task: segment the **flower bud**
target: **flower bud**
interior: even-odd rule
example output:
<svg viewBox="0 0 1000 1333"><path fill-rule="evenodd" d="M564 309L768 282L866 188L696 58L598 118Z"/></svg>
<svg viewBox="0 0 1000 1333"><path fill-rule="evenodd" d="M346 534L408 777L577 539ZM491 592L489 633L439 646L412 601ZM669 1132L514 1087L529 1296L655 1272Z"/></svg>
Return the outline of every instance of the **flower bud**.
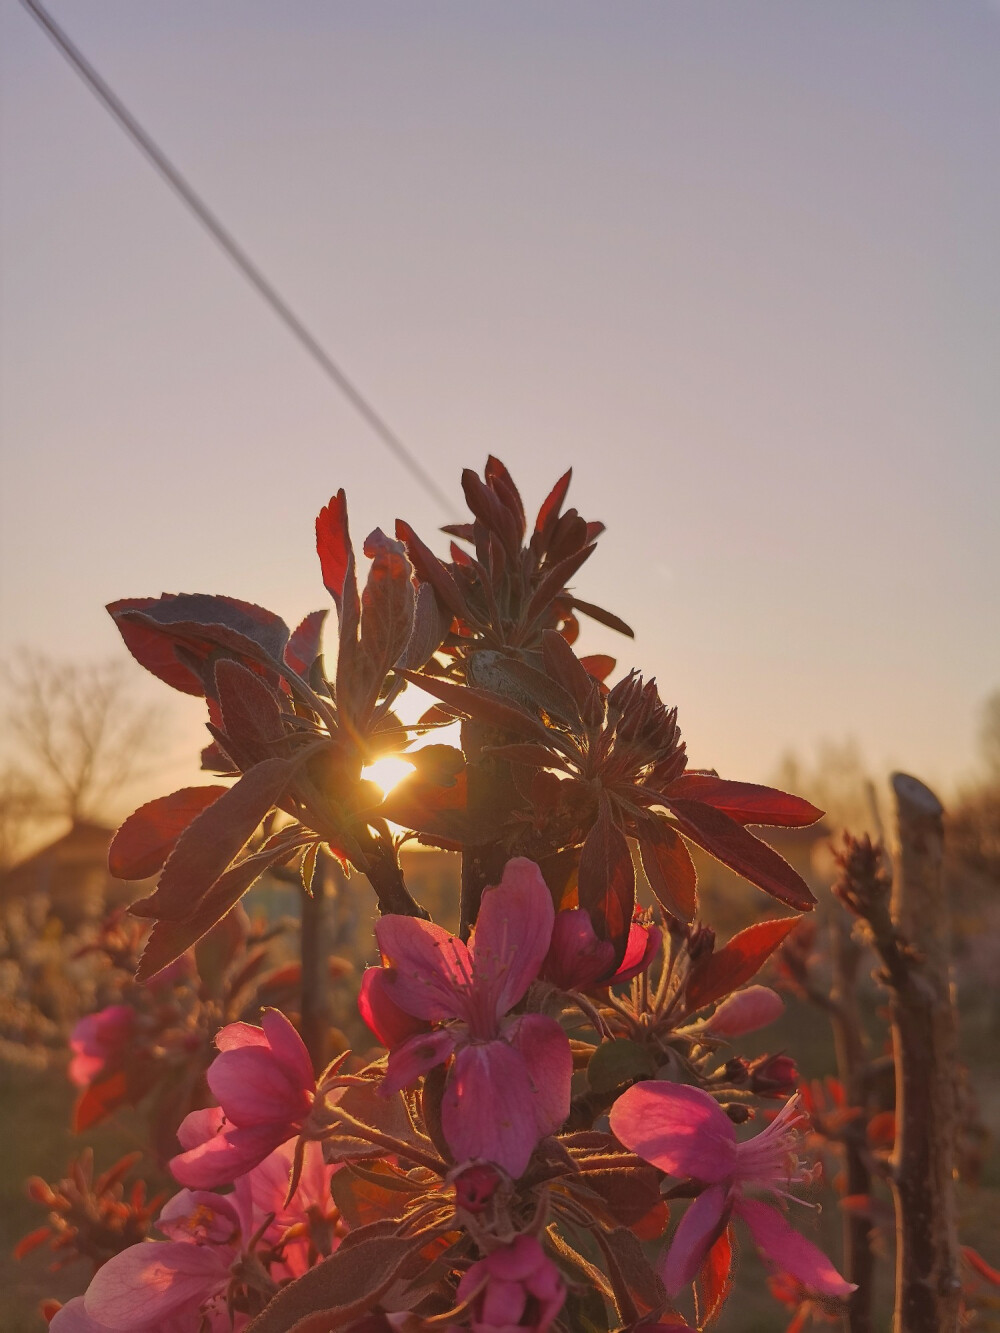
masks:
<svg viewBox="0 0 1000 1333"><path fill-rule="evenodd" d="M497 1169L488 1163L480 1163L467 1167L458 1174L453 1181L456 1195L456 1205L471 1213L478 1213L483 1211L499 1185L501 1177Z"/></svg>
<svg viewBox="0 0 1000 1333"><path fill-rule="evenodd" d="M731 995L722 1002L704 1025L704 1030L713 1036L727 1039L741 1036L759 1029L775 1021L784 1012L784 1002L776 992L764 986L752 985Z"/></svg>
<svg viewBox="0 0 1000 1333"><path fill-rule="evenodd" d="M775 1055L764 1055L753 1061L750 1066L750 1088L755 1094L766 1097L783 1098L793 1094L801 1078L794 1060L791 1056L779 1053Z"/></svg>

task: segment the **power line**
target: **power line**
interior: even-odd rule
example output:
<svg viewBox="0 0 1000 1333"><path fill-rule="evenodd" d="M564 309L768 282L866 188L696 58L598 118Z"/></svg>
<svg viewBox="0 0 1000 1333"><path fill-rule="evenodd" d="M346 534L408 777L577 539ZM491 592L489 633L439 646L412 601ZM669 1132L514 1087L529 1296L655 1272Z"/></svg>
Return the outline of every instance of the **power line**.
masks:
<svg viewBox="0 0 1000 1333"><path fill-rule="evenodd" d="M184 177L63 30L37 0L20 0L21 4L36 20L105 108L228 256L236 267L397 459L435 500L449 517L453 517L453 506L441 488L321 344Z"/></svg>

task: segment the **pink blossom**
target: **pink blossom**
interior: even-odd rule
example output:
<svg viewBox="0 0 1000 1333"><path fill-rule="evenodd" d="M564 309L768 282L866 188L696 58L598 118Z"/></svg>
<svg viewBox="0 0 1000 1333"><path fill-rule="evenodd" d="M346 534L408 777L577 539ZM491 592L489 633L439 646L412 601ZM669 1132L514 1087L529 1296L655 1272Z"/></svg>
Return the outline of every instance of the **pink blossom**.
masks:
<svg viewBox="0 0 1000 1333"><path fill-rule="evenodd" d="M495 1250L469 1268L460 1281L457 1293L459 1303L471 1300L471 1328L476 1333L547 1333L565 1301L566 1288L558 1269L534 1236L520 1235L511 1244Z"/></svg>
<svg viewBox="0 0 1000 1333"><path fill-rule="evenodd" d="M267 1157L276 1147L299 1134L312 1109L316 1082L306 1047L288 1019L277 1009L266 1009L259 1028L239 1021L222 1028L215 1040L220 1052L208 1070L207 1084L221 1105L189 1114L178 1129L178 1138L184 1151L170 1161L170 1169L179 1183L196 1188L211 1188L235 1180Z"/></svg>
<svg viewBox="0 0 1000 1333"><path fill-rule="evenodd" d="M61 1310L53 1324L58 1333L182 1333L205 1329L209 1333L240 1333L248 1317L237 1312L231 1325L227 1296L238 1277L250 1239L262 1247L257 1257L269 1266L271 1278L278 1282L302 1275L320 1256L310 1244L310 1227L314 1223L322 1229L327 1252L340 1241L329 1236L337 1215L330 1193L330 1180L335 1168L324 1164L319 1143L305 1143L303 1166L295 1193L285 1202L294 1149L290 1142L282 1145L238 1181L230 1195L184 1188L163 1207L156 1225L166 1240L146 1240L117 1254L98 1271L84 1297Z"/></svg>
<svg viewBox="0 0 1000 1333"><path fill-rule="evenodd" d="M614 985L630 980L648 967L660 948L661 934L658 928L636 919L631 924L624 958L618 968L614 967L614 946L596 935L589 913L585 909L577 908L559 912L555 917L550 946L541 970L541 976L564 991L583 991L600 986Z"/></svg>
<svg viewBox="0 0 1000 1333"><path fill-rule="evenodd" d="M813 1178L795 1152L800 1126L807 1120L796 1097L790 1100L764 1130L748 1141L737 1143L734 1126L715 1100L701 1089L664 1082L644 1082L629 1089L615 1104L610 1115L611 1129L622 1144L665 1172L704 1183L708 1187L694 1199L677 1228L659 1272L672 1297L693 1280L715 1239L732 1215L744 1220L764 1258L820 1293L839 1297L853 1290L816 1246L796 1232L778 1209L746 1195L746 1189L755 1187L789 1199L789 1186Z"/></svg>
<svg viewBox="0 0 1000 1333"><path fill-rule="evenodd" d="M84 1296L82 1313L91 1323L79 1322L80 1333L188 1333L202 1322L214 1333L230 1328L225 1299L232 1264L239 1255L240 1218L231 1200L211 1193L183 1190L164 1207L157 1226L171 1239L164 1241L148 1240L120 1252L99 1269ZM75 1333L74 1324L66 1319L66 1333Z"/></svg>
<svg viewBox="0 0 1000 1333"><path fill-rule="evenodd" d="M120 1067L134 1025L135 1011L129 1006L116 1003L78 1021L73 1030L69 1044L73 1055L68 1068L69 1079L78 1087L87 1087L107 1068Z"/></svg>
<svg viewBox="0 0 1000 1333"><path fill-rule="evenodd" d="M703 1025L703 1030L711 1036L726 1039L741 1036L757 1030L775 1021L784 1011L784 1002L776 992L765 986L751 985L729 996L721 1003Z"/></svg>
<svg viewBox="0 0 1000 1333"><path fill-rule="evenodd" d="M515 1178L522 1174L538 1141L560 1127L568 1114L572 1063L568 1039L556 1020L539 1014L508 1015L537 976L549 947L555 917L551 896L537 866L524 858L508 861L500 885L485 890L474 934L469 946L431 922L414 917L386 915L374 927L385 967L384 992L408 1015L439 1026L392 1046L382 1090L387 1094L413 1084L423 1073L454 1056L442 1104L442 1131L457 1161L486 1160L497 1164Z"/></svg>

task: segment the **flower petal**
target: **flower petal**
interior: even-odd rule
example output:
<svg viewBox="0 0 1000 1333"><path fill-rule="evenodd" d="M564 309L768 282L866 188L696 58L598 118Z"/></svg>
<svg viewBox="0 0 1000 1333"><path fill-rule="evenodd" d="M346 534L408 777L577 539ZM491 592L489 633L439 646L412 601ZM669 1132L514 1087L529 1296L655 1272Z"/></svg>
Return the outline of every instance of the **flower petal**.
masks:
<svg viewBox="0 0 1000 1333"><path fill-rule="evenodd" d="M282 1121L291 1123L306 1113L310 1105L310 1096L269 1049L248 1047L224 1052L214 1060L207 1073L208 1085L231 1122L243 1126Z"/></svg>
<svg viewBox="0 0 1000 1333"><path fill-rule="evenodd" d="M75 1297L59 1309L49 1324L49 1329L59 1333L109 1333L107 1325L101 1324L86 1313L84 1306L84 1297Z"/></svg>
<svg viewBox="0 0 1000 1333"><path fill-rule="evenodd" d="M472 969L466 945L437 924L414 917L387 914L375 923L375 935L386 966L386 991L397 1005L413 1016L431 1021L442 1021L465 1016L465 994L470 984Z"/></svg>
<svg viewBox="0 0 1000 1333"><path fill-rule="evenodd" d="M623 1145L660 1169L673 1175L714 1183L731 1176L736 1164L736 1137L733 1125L714 1099L701 1089L667 1082L656 1081L637 1084L630 1088L615 1102L610 1115L611 1130Z"/></svg>
<svg viewBox="0 0 1000 1333"><path fill-rule="evenodd" d="M445 1137L458 1163L478 1159L488 1160L500 1166L515 1179L523 1173L539 1139L532 1082L522 1056L502 1040L465 1046L458 1051L442 1102L442 1126Z"/></svg>
<svg viewBox="0 0 1000 1333"><path fill-rule="evenodd" d="M823 1252L794 1229L779 1210L757 1200L738 1198L733 1211L746 1222L757 1245L763 1255L781 1270L796 1278L811 1291L824 1295L845 1296L856 1289L855 1285L846 1281Z"/></svg>
<svg viewBox="0 0 1000 1333"><path fill-rule="evenodd" d="M672 1243L659 1268L660 1276L669 1295L674 1297L693 1280L726 1220L728 1186L718 1184L707 1189L691 1203L676 1229Z"/></svg>
<svg viewBox="0 0 1000 1333"><path fill-rule="evenodd" d="M549 949L555 917L551 894L537 865L524 857L507 861L500 885L487 889L483 894L470 951L472 955L476 990L489 992L498 1019L521 999L531 982L537 977Z"/></svg>
<svg viewBox="0 0 1000 1333"><path fill-rule="evenodd" d="M186 1152L206 1142L220 1132L225 1123L225 1116L221 1107L211 1107L190 1112L181 1123L176 1132L179 1143Z"/></svg>
<svg viewBox="0 0 1000 1333"><path fill-rule="evenodd" d="M210 1139L171 1159L168 1166L178 1183L193 1189L214 1189L221 1185L230 1183L259 1163L282 1142L289 1137L286 1127L266 1124L241 1128L228 1126Z"/></svg>
<svg viewBox="0 0 1000 1333"><path fill-rule="evenodd" d="M504 1027L504 1039L521 1055L532 1085L535 1117L539 1135L543 1137L556 1132L563 1124L569 1114L572 1072L572 1055L567 1034L555 1019L539 1014L527 1014L509 1021Z"/></svg>
<svg viewBox="0 0 1000 1333"><path fill-rule="evenodd" d="M435 1066L447 1060L455 1047L456 1035L451 1029L441 1029L433 1032L419 1033L405 1041L390 1052L387 1064L387 1071L378 1090L382 1095L388 1096L414 1084L419 1077Z"/></svg>
<svg viewBox="0 0 1000 1333"><path fill-rule="evenodd" d="M215 1044L220 1052L243 1048L249 1046L267 1047L269 1045L267 1036L261 1027L241 1021L226 1025L218 1032L215 1039Z"/></svg>
<svg viewBox="0 0 1000 1333"><path fill-rule="evenodd" d="M182 1242L145 1241L128 1248L112 1258L98 1270L83 1299L86 1313L112 1330L128 1333L132 1330L162 1327L162 1322L182 1311L191 1315L193 1324L200 1304L226 1283L231 1254L224 1249Z"/></svg>
<svg viewBox="0 0 1000 1333"><path fill-rule="evenodd" d="M414 1017L394 1002L391 992L391 985L387 982L388 972L381 967L367 967L363 973L358 998L358 1008L362 1018L375 1037L387 1048L392 1048L418 1032L428 1030L425 1020Z"/></svg>
<svg viewBox="0 0 1000 1333"><path fill-rule="evenodd" d="M284 1013L275 1008L266 1008L262 1017L262 1027L273 1054L295 1083L300 1087L312 1089L315 1084L315 1074L307 1049L299 1033Z"/></svg>
<svg viewBox="0 0 1000 1333"><path fill-rule="evenodd" d="M562 990L585 989L607 975L614 967L614 946L608 941L599 940L594 930L589 913L579 907L558 912L555 916L550 945L543 967L543 976Z"/></svg>

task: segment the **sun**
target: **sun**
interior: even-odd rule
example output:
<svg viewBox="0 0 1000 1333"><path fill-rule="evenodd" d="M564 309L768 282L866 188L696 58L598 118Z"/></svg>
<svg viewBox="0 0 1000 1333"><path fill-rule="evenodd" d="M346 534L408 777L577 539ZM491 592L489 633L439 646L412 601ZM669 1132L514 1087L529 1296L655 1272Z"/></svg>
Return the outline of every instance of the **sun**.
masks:
<svg viewBox="0 0 1000 1333"><path fill-rule="evenodd" d="M401 780L414 770L414 765L404 759L396 757L385 757L378 760L362 769L362 778L375 783L385 795Z"/></svg>

